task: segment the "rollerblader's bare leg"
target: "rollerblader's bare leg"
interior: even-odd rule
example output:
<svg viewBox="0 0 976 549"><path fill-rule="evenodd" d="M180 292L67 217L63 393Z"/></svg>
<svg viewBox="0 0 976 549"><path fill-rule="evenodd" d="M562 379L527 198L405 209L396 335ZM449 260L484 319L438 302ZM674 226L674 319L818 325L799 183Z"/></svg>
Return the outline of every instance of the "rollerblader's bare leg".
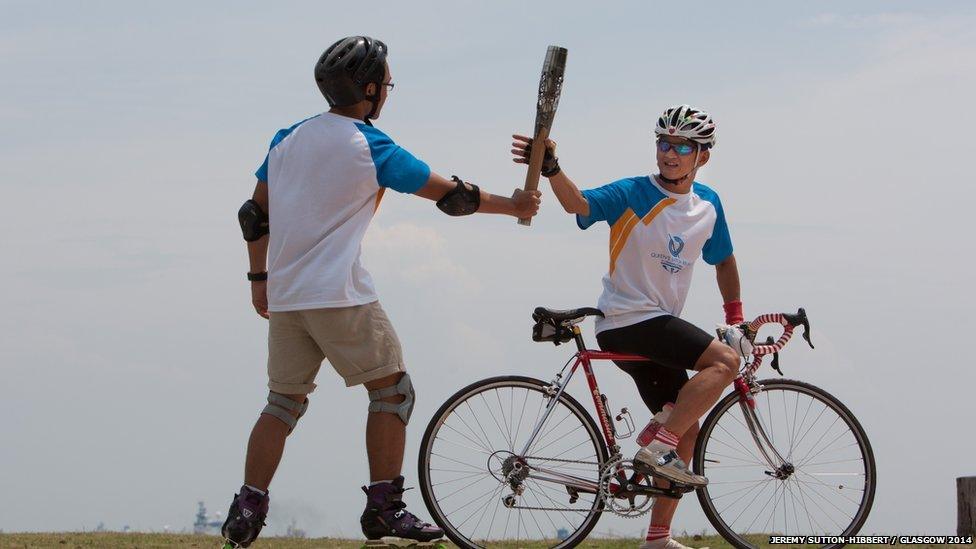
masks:
<svg viewBox="0 0 976 549"><path fill-rule="evenodd" d="M368 413L366 429L366 445L370 474L370 483L382 480L391 481L400 475L404 453L406 425L396 413ZM401 381L403 373L395 374L363 384L368 391L374 391L393 386ZM378 401L400 406L406 397L400 394L396 394L388 397L383 397Z"/></svg>
<svg viewBox="0 0 976 549"><path fill-rule="evenodd" d="M250 436L245 464L245 483L233 499L225 522L222 527L222 534L228 543L224 547L248 547L257 537L265 523L269 507L268 487L281 459L286 438L305 409L302 403L307 403L307 395L288 395L277 394L269 397L269 404L273 399L282 405L268 404L277 408L270 414L268 408L259 417ZM280 418L285 417L291 417L292 421L286 422Z"/></svg>
<svg viewBox="0 0 976 549"><path fill-rule="evenodd" d="M404 450L406 421L401 413L408 395L389 389L404 386L404 381L409 385L409 378L405 379L405 374L398 373L363 384L370 392L371 407L368 415L366 439L371 481L370 486L361 487L367 496L367 504L361 518L362 531L368 540L379 540L385 537L394 537L423 542L439 539L444 535L442 530L423 521L405 509L406 505L402 500L404 478L400 474ZM409 393L412 402L412 388ZM405 417L409 420L409 410Z"/></svg>
<svg viewBox="0 0 976 549"><path fill-rule="evenodd" d="M261 414L253 428L249 439L245 464L245 484L266 492L275 473L282 456L286 439L290 431L290 427L272 415ZM298 403L306 401L306 395L282 395ZM297 417L297 412L290 412L293 416Z"/></svg>

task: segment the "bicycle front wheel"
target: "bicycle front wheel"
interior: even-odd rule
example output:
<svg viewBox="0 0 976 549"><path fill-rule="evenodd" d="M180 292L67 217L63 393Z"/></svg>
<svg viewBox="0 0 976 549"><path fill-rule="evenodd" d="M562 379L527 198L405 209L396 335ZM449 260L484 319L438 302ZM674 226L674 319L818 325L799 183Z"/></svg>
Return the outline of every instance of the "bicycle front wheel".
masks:
<svg viewBox="0 0 976 549"><path fill-rule="evenodd" d="M606 445L594 421L578 401L564 392L555 403L548 384L540 380L518 376L502 376L479 381L458 391L434 414L422 439L418 466L421 492L431 514L453 542L463 548L486 547L499 540L543 542L546 547L563 548L573 547L583 540L599 519L604 504L598 493L600 469L608 460ZM526 453L523 449L535 431L536 435Z"/></svg>
<svg viewBox="0 0 976 549"><path fill-rule="evenodd" d="M734 391L718 403L703 423L696 443L694 471L709 478L709 484L698 491L698 498L707 517L720 534L736 547L745 548L768 542L767 535L847 536L856 534L864 523L872 505L876 486L876 470L873 452L864 430L849 409L829 393L810 384L791 380L763 380L752 411Z"/></svg>

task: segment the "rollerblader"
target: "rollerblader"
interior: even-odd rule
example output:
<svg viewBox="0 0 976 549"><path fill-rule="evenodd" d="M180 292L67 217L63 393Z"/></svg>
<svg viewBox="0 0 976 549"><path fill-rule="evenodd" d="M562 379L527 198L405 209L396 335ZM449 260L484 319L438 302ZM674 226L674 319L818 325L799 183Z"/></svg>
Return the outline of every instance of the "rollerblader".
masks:
<svg viewBox="0 0 976 549"><path fill-rule="evenodd" d="M656 484L676 483L694 487L706 486L708 480L687 470L698 432L698 420L715 404L737 374L741 356L731 346L679 317L689 289L694 263L700 257L714 266L731 338L735 338L737 324L743 321L739 276L722 205L713 189L694 181L697 170L708 162L715 139L715 124L708 113L684 104L667 109L659 118L655 127L657 175L624 178L597 188L581 191L559 166L554 142L547 140L543 173L566 212L575 215L580 230L604 220L610 227L610 263L599 305L606 318L596 318L597 341L603 350L648 356L655 364L616 362L633 378L641 396L654 417L638 438L641 448L633 459L639 470L656 477ZM677 500L660 497L654 504L646 540L641 549L679 549L685 547L671 537L670 528ZM515 134L512 151L515 162L526 163L533 143L528 137ZM689 381L687 370L698 371Z"/></svg>
<svg viewBox="0 0 976 549"><path fill-rule="evenodd" d="M477 213L498 213L520 218L535 216L539 206L539 193L516 190L511 198L494 195L456 177L446 180L371 124L378 118L393 85L384 42L365 36L351 36L337 41L324 52L313 70L317 84L331 109L278 132L260 169L253 195L240 209L239 220L248 247L252 302L258 314L269 320L268 399L249 437L243 485L233 499L222 531L229 547L248 547L258 536L266 521L270 503L268 488L282 456L285 441L307 409L321 363L326 358L348 386L364 385L368 398L366 442L370 482L363 489L368 498L360 525L369 540L390 536L420 543L440 538L444 532L409 513L403 500L404 478L400 476L407 428L415 400L415 390L403 362L399 340L379 301L371 278L360 262L361 240L387 188L432 200L446 215L461 216Z"/></svg>

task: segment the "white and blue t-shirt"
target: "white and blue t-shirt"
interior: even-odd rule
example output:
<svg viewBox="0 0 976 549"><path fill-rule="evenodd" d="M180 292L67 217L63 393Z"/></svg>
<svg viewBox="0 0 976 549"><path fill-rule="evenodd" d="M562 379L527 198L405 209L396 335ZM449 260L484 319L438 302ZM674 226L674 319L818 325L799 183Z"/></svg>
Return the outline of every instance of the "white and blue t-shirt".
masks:
<svg viewBox="0 0 976 549"><path fill-rule="evenodd" d="M610 261L608 273L603 278L603 290L598 306L606 316L595 320L596 332L632 325L662 315L680 316L691 283L693 267L699 256L712 265L718 264L732 254L732 244L721 203L717 194L705 185L695 182L689 194L675 194L664 189L651 177L643 176L618 180L604 186L582 192L589 205L589 217L577 216L577 225L583 230L599 221L606 221L611 226L609 243Z"/></svg>
<svg viewBox="0 0 976 549"><path fill-rule="evenodd" d="M379 130L356 119L326 112L279 131L272 140L267 157L255 174L259 180L268 182L269 196L270 240L268 248L268 288L269 312L353 306L372 302L378 299L371 277L360 263L361 241L387 187L405 193L414 193L424 186L431 174L428 165L416 158Z"/></svg>

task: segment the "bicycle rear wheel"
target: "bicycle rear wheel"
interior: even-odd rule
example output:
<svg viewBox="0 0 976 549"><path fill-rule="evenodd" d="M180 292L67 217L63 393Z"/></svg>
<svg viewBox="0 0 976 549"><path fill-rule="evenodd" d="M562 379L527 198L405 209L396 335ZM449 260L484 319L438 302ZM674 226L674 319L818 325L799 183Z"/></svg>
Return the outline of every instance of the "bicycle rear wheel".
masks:
<svg viewBox="0 0 976 549"><path fill-rule="evenodd" d="M736 547L745 548L768 542L768 534L843 536L855 535L864 523L872 506L876 485L876 470L873 452L864 430L849 409L827 392L804 382L777 379L759 381L764 389L756 396L755 423L761 430L757 435L778 467L772 467L749 428L748 406L733 392L720 401L704 421L696 443L694 471L709 478L709 484L697 492L705 515L720 534Z"/></svg>
<svg viewBox="0 0 976 549"><path fill-rule="evenodd" d="M433 517L454 543L463 548L485 547L498 540L544 541L547 547L571 548L583 540L599 519L604 503L595 491L575 489L571 486L598 486L601 466L608 461L606 445L596 424L580 403L563 392L525 456L520 453L552 400L547 382L517 375L483 379L456 392L433 416L422 439L418 466L421 493ZM524 473L516 484L524 490L519 495L510 482L513 466Z"/></svg>

